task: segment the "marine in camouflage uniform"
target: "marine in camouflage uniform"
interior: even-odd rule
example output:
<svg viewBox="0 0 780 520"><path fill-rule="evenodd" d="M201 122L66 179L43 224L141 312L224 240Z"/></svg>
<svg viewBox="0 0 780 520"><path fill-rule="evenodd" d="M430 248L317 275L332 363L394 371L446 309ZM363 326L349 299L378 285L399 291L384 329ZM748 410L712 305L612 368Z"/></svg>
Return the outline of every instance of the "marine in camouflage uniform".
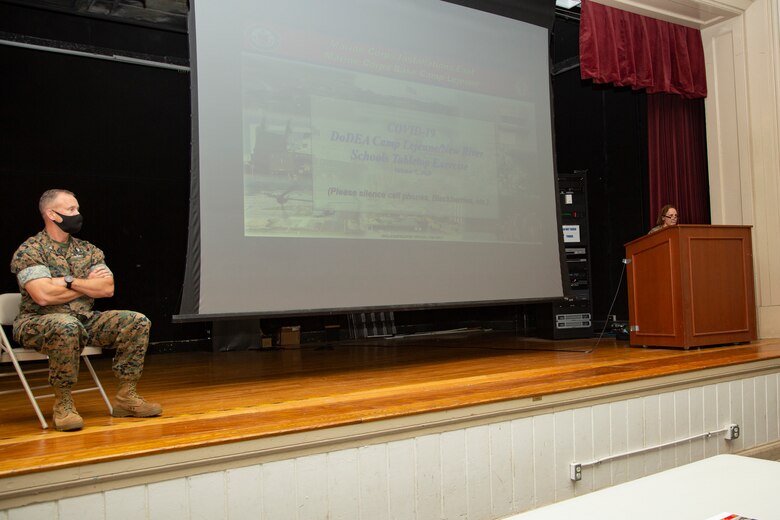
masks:
<svg viewBox="0 0 780 520"><path fill-rule="evenodd" d="M22 298L19 313L13 325L13 336L18 343L46 354L49 358L49 382L55 390L55 428L65 430L78 429L84 424L73 405L70 391L78 378L81 351L86 345L117 349L113 361L113 371L121 383L114 410L114 416L149 416L161 414L161 406L146 402L135 391L135 385L142 373L151 323L143 314L125 310L99 312L93 310L94 298L86 293L95 293L99 296L113 295L113 275L106 265L103 251L88 242L75 238L68 232L62 232L63 224L50 218L62 217L64 222L70 217L51 208L62 208L62 199L73 202L80 225L77 201L73 194L64 190L49 190L41 199L41 210L47 228L25 241L14 253L11 264L11 271L16 274ZM77 286L98 278L111 279L103 284L111 289L109 295L86 288L80 290ZM49 288L58 285L63 298L40 296L42 283L28 284L42 279L52 282ZM38 302L28 290L37 289ZM52 235L66 239L62 242L55 240Z"/></svg>

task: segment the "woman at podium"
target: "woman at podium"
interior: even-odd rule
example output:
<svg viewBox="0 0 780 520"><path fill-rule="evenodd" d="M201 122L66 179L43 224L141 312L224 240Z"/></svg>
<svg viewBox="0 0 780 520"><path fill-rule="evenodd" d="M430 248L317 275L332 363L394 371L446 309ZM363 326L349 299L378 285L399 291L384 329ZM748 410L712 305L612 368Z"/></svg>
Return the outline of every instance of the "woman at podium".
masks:
<svg viewBox="0 0 780 520"><path fill-rule="evenodd" d="M676 225L678 221L678 210L672 205L667 204L661 208L655 226L647 233L649 234L660 230L666 227Z"/></svg>

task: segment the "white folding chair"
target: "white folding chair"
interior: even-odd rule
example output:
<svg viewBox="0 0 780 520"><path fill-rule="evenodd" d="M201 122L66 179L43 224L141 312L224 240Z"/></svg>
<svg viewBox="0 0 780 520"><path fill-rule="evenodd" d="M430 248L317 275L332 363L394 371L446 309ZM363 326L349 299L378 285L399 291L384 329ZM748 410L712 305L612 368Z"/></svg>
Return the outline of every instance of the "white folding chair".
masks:
<svg viewBox="0 0 780 520"><path fill-rule="evenodd" d="M48 426L37 400L53 397L54 393L37 394L33 391L51 388L49 384L31 387L26 379L28 374L48 372L48 368L23 370L20 362L36 360L49 360L46 355L31 349L13 346L6 335L4 330L0 326L0 363L12 363L16 371L0 373L0 377L9 377L18 376L23 388L0 391L0 395L24 391L27 395L42 426L45 430ZM88 357L88 356L102 353L102 348L88 346L81 351L81 358L88 369L94 381L95 386L76 390L71 393L80 393L97 390L101 395L111 415L112 406ZM0 294L0 325L12 325L18 313L22 295L18 293Z"/></svg>

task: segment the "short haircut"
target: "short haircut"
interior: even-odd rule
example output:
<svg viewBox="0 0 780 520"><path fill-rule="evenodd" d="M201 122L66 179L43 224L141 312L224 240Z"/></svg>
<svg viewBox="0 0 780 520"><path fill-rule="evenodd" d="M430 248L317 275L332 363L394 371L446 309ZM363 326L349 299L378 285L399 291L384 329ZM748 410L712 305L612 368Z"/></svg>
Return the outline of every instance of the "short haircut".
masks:
<svg viewBox="0 0 780 520"><path fill-rule="evenodd" d="M46 209L48 209L59 194L64 193L68 195L75 196L73 192L63 189L49 189L42 194L39 201L39 212L43 215Z"/></svg>

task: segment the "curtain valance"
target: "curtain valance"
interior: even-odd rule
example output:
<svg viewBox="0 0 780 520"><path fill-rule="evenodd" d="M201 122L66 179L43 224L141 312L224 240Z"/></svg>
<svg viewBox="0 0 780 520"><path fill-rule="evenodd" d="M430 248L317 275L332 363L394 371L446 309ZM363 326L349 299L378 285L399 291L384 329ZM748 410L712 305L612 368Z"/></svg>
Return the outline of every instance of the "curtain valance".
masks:
<svg viewBox="0 0 780 520"><path fill-rule="evenodd" d="M649 93L660 92L678 94L686 98L705 98L707 92L703 49L700 31L695 29L615 9L587 0L583 0L581 6L580 35L580 63L581 77L599 83L609 83L619 86L629 86L635 89L645 89Z"/></svg>

